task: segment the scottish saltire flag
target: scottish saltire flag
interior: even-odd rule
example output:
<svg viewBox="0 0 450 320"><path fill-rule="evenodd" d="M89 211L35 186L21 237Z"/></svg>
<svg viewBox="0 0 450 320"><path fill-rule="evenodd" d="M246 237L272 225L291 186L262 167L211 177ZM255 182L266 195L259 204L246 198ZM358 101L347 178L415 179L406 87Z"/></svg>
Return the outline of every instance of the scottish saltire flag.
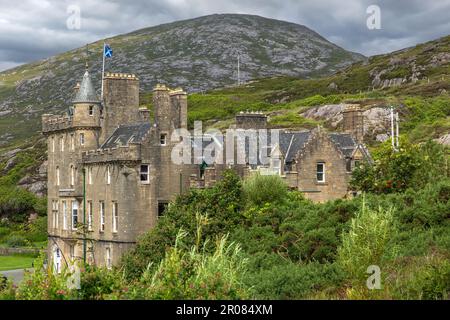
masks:
<svg viewBox="0 0 450 320"><path fill-rule="evenodd" d="M104 57L111 58L113 53L113 51L111 47L107 44L105 44L104 47Z"/></svg>

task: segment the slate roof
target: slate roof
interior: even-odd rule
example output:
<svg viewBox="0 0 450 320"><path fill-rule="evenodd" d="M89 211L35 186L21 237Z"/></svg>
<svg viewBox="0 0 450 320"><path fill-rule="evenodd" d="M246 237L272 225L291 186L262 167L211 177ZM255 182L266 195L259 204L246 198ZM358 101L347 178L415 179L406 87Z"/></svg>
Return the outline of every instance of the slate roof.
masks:
<svg viewBox="0 0 450 320"><path fill-rule="evenodd" d="M74 99L72 102L75 103L100 103L100 102L99 98L98 98L90 77L88 70L86 70L83 77L82 81Z"/></svg>
<svg viewBox="0 0 450 320"><path fill-rule="evenodd" d="M357 146L356 142L350 134L346 133L330 133L329 135L331 139L336 145L343 153L346 157L350 157Z"/></svg>
<svg viewBox="0 0 450 320"><path fill-rule="evenodd" d="M311 133L308 131L301 131L299 132L280 132L280 149L285 157L285 162L288 163L293 161L298 151L304 148L305 144L309 138Z"/></svg>
<svg viewBox="0 0 450 320"><path fill-rule="evenodd" d="M138 123L127 125L123 125L119 126L105 142L101 147L101 149L113 148L115 147L128 145L131 142L140 142L145 136L149 131L151 127L151 124L147 122L141 122L143 123Z"/></svg>
<svg viewBox="0 0 450 320"><path fill-rule="evenodd" d="M280 130L279 135L279 146L285 160L285 163L290 163L295 159L299 151L303 149L311 136L311 131L286 131ZM346 157L350 157L354 151L358 146L357 142L353 139L351 135L346 133L328 133L331 140L342 152ZM250 153L250 142L247 137L245 140L245 148L246 158L250 161L248 158ZM267 155L270 155L271 151L271 137L270 130L267 140ZM212 142L210 141L202 141L203 149ZM260 157L258 155L257 165L262 165ZM193 138L192 143L193 148L196 144ZM259 142L259 137L257 141Z"/></svg>

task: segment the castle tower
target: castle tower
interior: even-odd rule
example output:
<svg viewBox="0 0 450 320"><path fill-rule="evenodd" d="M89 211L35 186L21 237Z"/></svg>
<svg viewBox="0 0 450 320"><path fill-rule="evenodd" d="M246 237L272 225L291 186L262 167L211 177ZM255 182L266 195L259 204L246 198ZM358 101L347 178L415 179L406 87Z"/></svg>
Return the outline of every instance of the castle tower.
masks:
<svg viewBox="0 0 450 320"><path fill-rule="evenodd" d="M134 74L112 73L106 73L104 78L103 91L103 100L104 104L102 132L100 142L104 142L114 131L119 125L131 124L140 121L139 104L139 79Z"/></svg>
<svg viewBox="0 0 450 320"><path fill-rule="evenodd" d="M343 111L343 130L348 133L352 134L353 138L358 142L362 142L364 134L364 124L362 111L359 105L347 105Z"/></svg>
<svg viewBox="0 0 450 320"><path fill-rule="evenodd" d="M153 153L158 155L158 159L154 161L158 167L158 184L157 188L158 200L158 211L165 204L172 200L173 196L182 192L188 188L189 184L190 166L186 165L179 165L175 164L171 157L172 149L178 142L170 141L174 131L182 128L187 129L187 96L185 92L180 89L170 90L164 85L157 85L153 91L154 122L152 143L155 147Z"/></svg>
<svg viewBox="0 0 450 320"><path fill-rule="evenodd" d="M92 83L89 72L86 65L86 69L81 82L77 87L72 109L70 112L72 119L73 132L70 138L70 144L74 144L74 146L81 151L98 148L98 134L100 127L101 109L101 105Z"/></svg>

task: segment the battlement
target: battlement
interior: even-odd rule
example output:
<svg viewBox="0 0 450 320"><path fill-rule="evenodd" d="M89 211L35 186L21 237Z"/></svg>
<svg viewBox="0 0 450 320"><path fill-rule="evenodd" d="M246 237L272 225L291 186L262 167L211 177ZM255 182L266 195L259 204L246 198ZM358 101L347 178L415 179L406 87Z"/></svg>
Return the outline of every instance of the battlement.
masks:
<svg viewBox="0 0 450 320"><path fill-rule="evenodd" d="M169 95L173 96L174 95L187 95L187 93L181 88L175 88L177 89L169 90Z"/></svg>
<svg viewBox="0 0 450 320"><path fill-rule="evenodd" d="M141 148L140 144L131 143L127 146L121 146L112 148L92 150L87 151L82 153L82 162L85 164L103 163L114 162L118 162L139 161L141 158Z"/></svg>
<svg viewBox="0 0 450 320"><path fill-rule="evenodd" d="M54 131L64 130L69 128L73 126L73 118L69 116L65 115L61 116L57 115L44 114L42 117L42 133L46 133Z"/></svg>
<svg viewBox="0 0 450 320"><path fill-rule="evenodd" d="M139 80L137 76L134 74L116 73L112 73L109 72L105 73L104 79L116 79L133 80Z"/></svg>
<svg viewBox="0 0 450 320"><path fill-rule="evenodd" d="M170 89L164 84L157 84L153 89L153 91L169 91Z"/></svg>

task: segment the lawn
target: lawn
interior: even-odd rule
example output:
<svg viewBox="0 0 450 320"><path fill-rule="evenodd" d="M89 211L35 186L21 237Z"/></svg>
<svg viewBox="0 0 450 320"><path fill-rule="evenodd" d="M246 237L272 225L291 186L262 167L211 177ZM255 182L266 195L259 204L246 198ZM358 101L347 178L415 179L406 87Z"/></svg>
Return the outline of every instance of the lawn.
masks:
<svg viewBox="0 0 450 320"><path fill-rule="evenodd" d="M35 259L35 257L28 255L13 255L9 256L0 256L0 271L19 269L30 268L32 267L32 264Z"/></svg>

